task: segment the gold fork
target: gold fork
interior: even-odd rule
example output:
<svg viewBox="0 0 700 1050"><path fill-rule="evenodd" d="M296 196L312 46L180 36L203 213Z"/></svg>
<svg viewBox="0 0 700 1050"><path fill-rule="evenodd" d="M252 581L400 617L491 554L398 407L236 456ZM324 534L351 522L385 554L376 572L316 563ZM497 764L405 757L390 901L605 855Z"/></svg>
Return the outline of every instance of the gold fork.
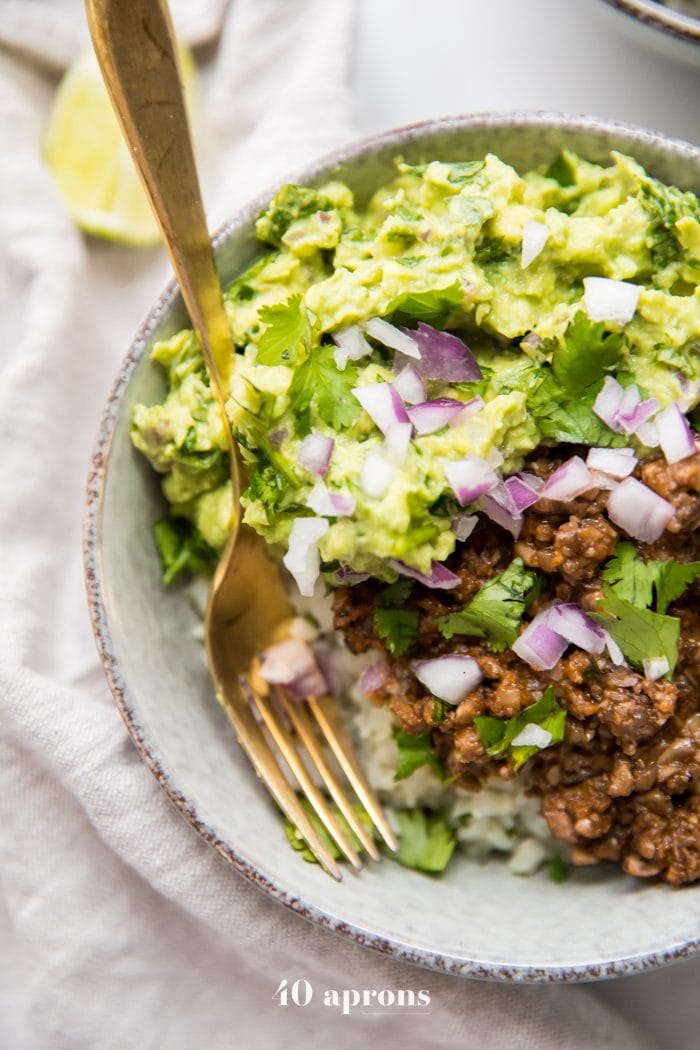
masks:
<svg viewBox="0 0 700 1050"><path fill-rule="evenodd" d="M240 521L241 468L224 407L230 385L234 355L200 191L182 93L173 32L165 0L85 0L93 44L113 105L158 221L190 317L200 339L213 391L223 414L230 458L234 513L231 535L211 583L205 618L206 652L216 695L225 710L242 747L283 812L296 827L322 866L338 881L342 876L333 856L307 816L250 706L252 701L302 791L341 852L358 871L363 862L308 770L313 767L363 848L375 860L381 858L373 837L359 816L325 752L324 741L383 840L393 850L398 849L395 836L361 770L345 730L336 717L331 697L311 697L304 703L293 701L283 689L274 685L265 692L250 674L260 653L274 641L279 641L294 614L277 568L260 537ZM309 764L302 758L299 745L303 745Z"/></svg>

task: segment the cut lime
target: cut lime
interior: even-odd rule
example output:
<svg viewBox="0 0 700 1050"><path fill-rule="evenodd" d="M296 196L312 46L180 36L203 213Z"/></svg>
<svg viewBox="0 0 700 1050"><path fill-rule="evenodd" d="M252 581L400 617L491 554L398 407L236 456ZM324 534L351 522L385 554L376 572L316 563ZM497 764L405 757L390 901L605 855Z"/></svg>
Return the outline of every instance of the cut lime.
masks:
<svg viewBox="0 0 700 1050"><path fill-rule="evenodd" d="M44 145L44 156L72 218L81 229L94 236L135 245L152 245L159 241L160 233L133 162L123 138L93 53L89 51L83 54L64 75L55 95ZM181 48L180 56L186 92L191 92L194 75L194 66L189 52Z"/></svg>

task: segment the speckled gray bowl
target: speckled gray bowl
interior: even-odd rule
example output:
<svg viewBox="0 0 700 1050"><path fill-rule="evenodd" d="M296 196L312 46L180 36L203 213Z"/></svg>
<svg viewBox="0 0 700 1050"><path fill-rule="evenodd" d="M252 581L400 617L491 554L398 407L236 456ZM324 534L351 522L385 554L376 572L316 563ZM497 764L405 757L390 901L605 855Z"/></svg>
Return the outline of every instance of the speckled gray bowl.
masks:
<svg viewBox="0 0 700 1050"><path fill-rule="evenodd" d="M700 10L697 18L680 12L655 0L603 0L608 8L625 17L615 19L618 28L625 27L633 37L670 57L692 65L700 70Z"/></svg>
<svg viewBox="0 0 700 1050"><path fill-rule="evenodd" d="M149 527L163 510L157 479L129 443L129 419L134 403L155 401L163 392L163 379L147 358L152 341L173 334L185 321L179 297L172 283L154 306L125 359L106 410L89 480L86 528L86 572L90 606L99 650L114 696L139 751L175 805L235 869L291 909L326 928L383 953L445 972L495 980L536 981L578 981L634 972L686 957L698 949L700 925L700 887L677 891L632 880L602 868L578 870L566 884L554 885L544 874L528 879L514 877L497 861L483 866L458 858L439 881L386 861L337 884L288 848L277 813L239 750L211 692L199 644L192 636L196 617L180 592L162 589L156 555L148 539ZM630 152L660 178L700 191L700 153L691 146L629 127L555 115L514 113L445 119L394 131L347 147L292 177L311 184L334 175L348 181L361 201L391 175L393 157L469 159L493 151L523 170L549 161L566 145L593 161L605 161L611 148ZM224 283L249 264L257 251L252 220L271 197L267 192L237 215L216 237L218 261Z"/></svg>

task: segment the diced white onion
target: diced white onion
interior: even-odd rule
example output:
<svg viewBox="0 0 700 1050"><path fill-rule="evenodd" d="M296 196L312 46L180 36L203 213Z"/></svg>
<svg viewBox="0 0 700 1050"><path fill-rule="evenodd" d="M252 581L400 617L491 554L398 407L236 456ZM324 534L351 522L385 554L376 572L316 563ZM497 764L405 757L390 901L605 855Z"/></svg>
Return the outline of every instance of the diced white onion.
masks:
<svg viewBox="0 0 700 1050"><path fill-rule="evenodd" d="M535 723L528 723L512 741L512 747L523 746L534 746L540 749L548 747L552 739L552 733Z"/></svg>
<svg viewBox="0 0 700 1050"><path fill-rule="evenodd" d="M364 460L361 472L360 482L365 494L371 498L380 499L384 496L394 477L395 472L393 466L381 452L375 450L368 453Z"/></svg>
<svg viewBox="0 0 700 1050"><path fill-rule="evenodd" d="M530 220L523 226L521 261L521 268L526 269L530 264L542 251L549 237L549 229L545 224L534 220Z"/></svg>
<svg viewBox="0 0 700 1050"><path fill-rule="evenodd" d="M646 678L653 681L662 677L668 673L670 669L669 660L665 657L643 659L643 664L644 674Z"/></svg>
<svg viewBox="0 0 700 1050"><path fill-rule="evenodd" d="M380 318L373 318L366 322L363 326L365 332L370 336L389 348L396 350L411 358L420 359L421 353L418 343L395 326Z"/></svg>
<svg viewBox="0 0 700 1050"><path fill-rule="evenodd" d="M436 697L453 705L459 704L483 680L483 674L476 659L466 655L453 654L414 664L413 671L420 682Z"/></svg>
<svg viewBox="0 0 700 1050"><path fill-rule="evenodd" d="M625 530L628 534L641 541L651 543L659 538L674 514L674 510L670 503L636 479L629 476L612 492L608 500L607 513L612 522Z"/></svg>
<svg viewBox="0 0 700 1050"><path fill-rule="evenodd" d="M658 414L655 420L659 442L667 462L671 464L678 462L695 454L697 450L694 437L685 417L676 403L672 403L665 409Z"/></svg>
<svg viewBox="0 0 700 1050"><path fill-rule="evenodd" d="M587 277L583 279L584 289L584 306L589 319L593 321L611 321L626 325L635 314L641 289L639 285L608 278L596 277Z"/></svg>

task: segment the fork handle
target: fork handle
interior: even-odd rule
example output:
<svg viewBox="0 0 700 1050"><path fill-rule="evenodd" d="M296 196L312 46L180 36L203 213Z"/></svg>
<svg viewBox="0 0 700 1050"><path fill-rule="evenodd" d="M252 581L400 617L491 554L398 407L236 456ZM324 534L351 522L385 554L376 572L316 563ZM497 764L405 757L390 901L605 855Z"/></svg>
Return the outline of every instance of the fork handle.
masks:
<svg viewBox="0 0 700 1050"><path fill-rule="evenodd" d="M233 358L230 333L204 211L181 82L175 39L167 5L163 0L86 0L87 17L96 55L118 119L155 214L190 318L199 336L213 389L223 412L230 385ZM232 457L235 490L237 470L229 424L225 428ZM234 490L234 507L240 493Z"/></svg>

